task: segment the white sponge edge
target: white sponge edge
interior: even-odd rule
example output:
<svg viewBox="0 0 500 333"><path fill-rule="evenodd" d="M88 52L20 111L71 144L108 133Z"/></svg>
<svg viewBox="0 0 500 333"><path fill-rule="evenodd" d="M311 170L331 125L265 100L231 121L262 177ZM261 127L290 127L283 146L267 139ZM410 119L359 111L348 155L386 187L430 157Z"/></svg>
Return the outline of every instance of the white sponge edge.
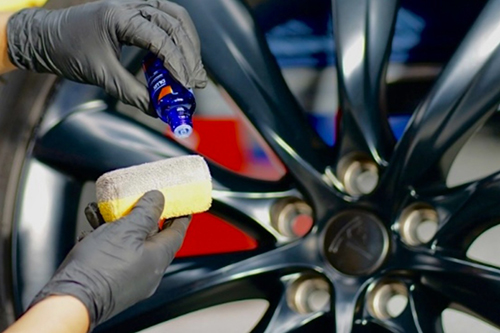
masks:
<svg viewBox="0 0 500 333"><path fill-rule="evenodd" d="M198 155L188 155L184 156L167 159L115 170L104 174L96 180L96 193L98 202L104 202L144 193L151 190L166 188L173 186L198 182L206 180L211 181L210 171L204 158Z"/></svg>

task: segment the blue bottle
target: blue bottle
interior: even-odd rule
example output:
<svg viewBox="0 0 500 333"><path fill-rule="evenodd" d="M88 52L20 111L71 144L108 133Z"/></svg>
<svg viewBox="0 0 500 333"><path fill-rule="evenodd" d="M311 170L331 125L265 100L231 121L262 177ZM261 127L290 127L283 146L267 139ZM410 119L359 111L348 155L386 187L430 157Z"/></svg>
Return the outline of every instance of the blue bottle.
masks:
<svg viewBox="0 0 500 333"><path fill-rule="evenodd" d="M143 59L143 68L148 86L152 104L158 115L163 121L169 125L174 134L178 138L185 138L191 135L193 129L192 118L196 105L195 99L192 90L186 88L171 76L167 69L164 66L162 61L150 53Z"/></svg>

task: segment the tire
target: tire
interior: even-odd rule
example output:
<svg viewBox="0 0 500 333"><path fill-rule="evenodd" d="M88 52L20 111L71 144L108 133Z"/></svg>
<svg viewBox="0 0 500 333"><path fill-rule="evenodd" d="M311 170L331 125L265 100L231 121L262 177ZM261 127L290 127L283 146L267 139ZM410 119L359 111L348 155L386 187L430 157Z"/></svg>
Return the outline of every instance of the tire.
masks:
<svg viewBox="0 0 500 333"><path fill-rule="evenodd" d="M3 263L0 267L0 330L4 329L15 320L15 313L13 304L12 285L12 223L15 212L15 201L17 187L25 155L33 132L42 117L45 106L57 81L55 75L41 74L17 70L3 76L5 82L0 88L0 141L0 208L1 216L0 231L2 236L0 240L0 253ZM63 8L93 1L85 0L50 0L45 6L52 9Z"/></svg>

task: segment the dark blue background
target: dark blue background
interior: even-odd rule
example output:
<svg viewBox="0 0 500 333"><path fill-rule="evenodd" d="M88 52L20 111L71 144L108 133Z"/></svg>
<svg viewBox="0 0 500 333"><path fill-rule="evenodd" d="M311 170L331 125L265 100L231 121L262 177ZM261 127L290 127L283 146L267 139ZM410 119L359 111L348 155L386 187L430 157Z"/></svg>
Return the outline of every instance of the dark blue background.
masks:
<svg viewBox="0 0 500 333"><path fill-rule="evenodd" d="M402 0L396 24L396 28L391 57L391 61L402 62L443 62L447 61L484 6L486 0ZM269 0L257 5L254 9L259 24L266 34L271 48L282 66L306 66L323 67L334 63L334 48L331 18L331 0Z"/></svg>

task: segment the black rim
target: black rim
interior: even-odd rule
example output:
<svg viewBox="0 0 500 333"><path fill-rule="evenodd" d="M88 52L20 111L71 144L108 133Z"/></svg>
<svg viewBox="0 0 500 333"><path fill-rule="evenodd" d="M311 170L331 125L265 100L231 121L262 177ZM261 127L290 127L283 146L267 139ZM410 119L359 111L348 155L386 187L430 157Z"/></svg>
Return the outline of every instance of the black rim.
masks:
<svg viewBox="0 0 500 333"><path fill-rule="evenodd" d="M238 1L177 0L192 14L202 39L204 61L214 80L224 87L287 168L288 174L278 182L250 180L210 163L215 183L213 212L252 234L259 242L258 250L241 253L178 259L170 266L156 294L103 325L99 331L134 331L195 310L230 301L252 298L266 298L271 305L255 330L273 332L318 329L340 332L380 330L390 332L441 332L441 313L451 303L500 328L500 317L492 305L500 298L500 269L467 259L466 251L477 236L495 224L500 213L496 199L500 193L499 174L452 188L446 186L446 177L459 149L496 109L500 96L500 41L498 16L500 1L490 1L430 92L415 112L402 139L396 143L389 128L383 98L385 72L399 1L335 1L334 10L342 116L340 139L333 149L326 146L306 123L303 113L285 84L261 34L257 31L247 8ZM16 291L18 308L25 306L43 279L52 273L74 242L64 235L74 234L75 226L63 221L75 220L76 204L84 182L112 169L192 152L136 121L115 111L115 102L107 100L99 89L63 81L51 102L31 147L18 197L14 254ZM281 236L268 217L275 202L291 197L302 199L313 208L314 226L307 235L293 239ZM348 194L338 176L345 156L361 156L375 165L381 179L374 191L366 195ZM317 278L327 281L332 297L329 306L304 313L293 308L286 296L298 276L302 279ZM402 216L405 209L420 205L433 209L437 216L438 231L428 242L413 244L403 234ZM399 285L406 294L409 303L399 316L379 315L370 302L379 285ZM26 208L35 201L42 202L46 209L35 229ZM130 49L124 61L135 71L141 55ZM46 181L41 188L29 182L41 175ZM33 197L29 188L34 188L47 194Z"/></svg>

